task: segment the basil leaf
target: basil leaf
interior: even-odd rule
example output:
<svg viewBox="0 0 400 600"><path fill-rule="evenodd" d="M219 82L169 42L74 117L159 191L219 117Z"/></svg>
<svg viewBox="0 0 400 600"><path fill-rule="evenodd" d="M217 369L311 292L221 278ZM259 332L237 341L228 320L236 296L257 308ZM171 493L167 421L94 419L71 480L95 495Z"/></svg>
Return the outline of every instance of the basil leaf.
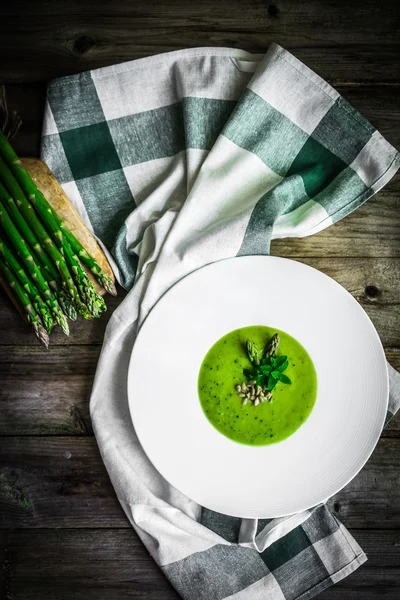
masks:
<svg viewBox="0 0 400 600"><path fill-rule="evenodd" d="M264 365L266 366L261 366L260 369L261 372L266 375L269 375L272 369L273 368L269 365Z"/></svg>
<svg viewBox="0 0 400 600"><path fill-rule="evenodd" d="M275 367L279 368L282 365L287 361L287 356L283 355L278 357L275 360Z"/></svg>
<svg viewBox="0 0 400 600"><path fill-rule="evenodd" d="M266 384L267 379L265 375L259 375L256 379L256 384L262 386Z"/></svg>
<svg viewBox="0 0 400 600"><path fill-rule="evenodd" d="M252 380L257 374L257 370L253 369L243 369L243 374L248 380Z"/></svg>
<svg viewBox="0 0 400 600"><path fill-rule="evenodd" d="M261 361L261 365L264 366L264 365L268 365L268 358L263 358Z"/></svg>
<svg viewBox="0 0 400 600"><path fill-rule="evenodd" d="M273 379L279 379L279 378L281 374L280 372L275 370L276 371L272 371L271 375L273 375L271 376L275 378Z"/></svg>
<svg viewBox="0 0 400 600"><path fill-rule="evenodd" d="M283 374L284 373L279 373L279 380L283 383L287 384L291 384L291 382L290 378Z"/></svg>
<svg viewBox="0 0 400 600"><path fill-rule="evenodd" d="M287 368L289 364L287 359L279 368L279 370L281 373L287 369Z"/></svg>
<svg viewBox="0 0 400 600"><path fill-rule="evenodd" d="M270 363L273 367L275 367L277 360L275 357L271 356L269 357Z"/></svg>

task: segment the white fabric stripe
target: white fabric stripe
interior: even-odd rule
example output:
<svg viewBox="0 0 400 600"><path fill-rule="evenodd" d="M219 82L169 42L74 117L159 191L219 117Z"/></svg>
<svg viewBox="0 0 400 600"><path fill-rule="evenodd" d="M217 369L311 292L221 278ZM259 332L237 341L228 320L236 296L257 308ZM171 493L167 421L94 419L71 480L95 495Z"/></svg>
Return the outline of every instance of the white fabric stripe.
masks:
<svg viewBox="0 0 400 600"><path fill-rule="evenodd" d="M335 90L294 57L276 44L272 44L255 75L251 81L248 87L260 96L304 131L311 134L315 128L340 95Z"/></svg>
<svg viewBox="0 0 400 600"><path fill-rule="evenodd" d="M264 56L264 54L259 55L253 55L253 60L243 60L235 58L231 58L233 63L240 71L245 72L254 73L257 69L260 62Z"/></svg>
<svg viewBox="0 0 400 600"><path fill-rule="evenodd" d="M129 61L115 65L99 68L91 71L91 74L97 78L114 76L122 73L135 71L139 69L150 70L160 64L174 64L182 59L189 59L206 56L210 56L236 58L240 60L247 60L252 61L265 55L263 54L253 54L240 49L219 47L199 47L197 48L190 48L168 52ZM76 76L68 76L57 80L63 83L67 82L70 77L72 79Z"/></svg>
<svg viewBox="0 0 400 600"><path fill-rule="evenodd" d="M179 56L180 60L176 62L176 57L169 54L161 55L152 61L151 68L146 63L146 68L138 61L134 61L128 70L121 70L117 73L100 71L92 71L92 77L105 117L109 120L150 110L176 103L184 97L200 97L227 100L237 100L251 77L251 73L239 69L231 59L229 53L223 55L204 52L196 54L192 52L187 56ZM146 94L143 94L143 84L146 84ZM231 51L232 57L236 55L236 51Z"/></svg>
<svg viewBox="0 0 400 600"><path fill-rule="evenodd" d="M140 323L161 295L177 281L189 273L206 264L236 255L240 248L253 209L260 197L283 180L252 153L242 149L221 135L201 168L195 183L163 248L163 253L158 262L152 279L149 283L146 295L142 302Z"/></svg>
<svg viewBox="0 0 400 600"><path fill-rule="evenodd" d="M338 565L343 566L347 565L356 558L355 548L349 545L343 535L342 531L339 528L337 531L326 537L312 544L314 548L324 565L330 575L335 573L338 569ZM336 549L334 553L331 551L334 546Z"/></svg>
<svg viewBox="0 0 400 600"><path fill-rule="evenodd" d="M239 544L245 547L252 548L259 552L262 552L276 541L290 532L299 525L306 521L310 515L310 511L307 510L287 517L275 518L256 536L258 521L253 519L242 519L239 537Z"/></svg>
<svg viewBox="0 0 400 600"><path fill-rule="evenodd" d="M177 189L182 190L178 193L186 193L186 151L184 150L173 156L160 158L137 164L124 167L123 170L134 200L137 207L140 207L143 202L148 200L150 196L159 190L167 179L169 185L161 191L160 197L151 204L151 211L159 211L165 206L165 202L169 200L171 194L176 193Z"/></svg>
<svg viewBox="0 0 400 600"><path fill-rule="evenodd" d="M178 509L171 507L158 508L144 505L128 505L121 502L125 512L138 534L145 543L151 555L157 555L158 565L164 566L183 559L197 552L203 552L216 545L231 545L226 540L209 529L205 528L190 517L184 514Z"/></svg>
<svg viewBox="0 0 400 600"><path fill-rule="evenodd" d="M276 541L290 532L305 521L311 515L310 511L306 510L288 517L285 517L277 519L273 519L259 534L256 539L257 548L260 552L266 549Z"/></svg>
<svg viewBox="0 0 400 600"><path fill-rule="evenodd" d="M286 600L285 596L282 591L278 583L272 573L270 574L239 592L224 598L224 600Z"/></svg>
<svg viewBox="0 0 400 600"><path fill-rule="evenodd" d="M209 153L209 150L187 148L186 153L187 175L187 193L188 195L197 177L201 167Z"/></svg>
<svg viewBox="0 0 400 600"><path fill-rule="evenodd" d="M345 540L349 547L349 553L354 552L355 558L352 559L350 563L346 565L338 571L331 574L332 583L336 583L346 577L353 572L362 564L367 561L367 556L358 544L353 537L346 529L341 523L338 530L343 534L343 540ZM337 545L335 545L335 550L337 550Z"/></svg>
<svg viewBox="0 0 400 600"><path fill-rule="evenodd" d="M287 237L304 237L319 232L333 223L332 219L324 208L317 201L310 200L291 212L281 216L276 220L273 228L272 239L277 239Z"/></svg>
<svg viewBox="0 0 400 600"><path fill-rule="evenodd" d="M43 125L42 130L42 137L46 135L50 135L58 133L58 131L52 111L49 103L46 98L44 113Z"/></svg>
<svg viewBox="0 0 400 600"><path fill-rule="evenodd" d="M350 166L367 186L372 188L375 192L382 188L391 178L399 167L399 157L395 148L388 143L378 131L375 131L367 143L361 150Z"/></svg>
<svg viewBox="0 0 400 600"><path fill-rule="evenodd" d="M128 250L133 250L139 257L138 272L142 273L149 263L156 259L169 232L187 196L187 188L196 177L198 172L208 153L204 150L189 149L173 157L164 158L124 168L124 173L138 208L126 218L127 235L126 239Z"/></svg>
<svg viewBox="0 0 400 600"><path fill-rule="evenodd" d="M179 211L167 209L161 217L143 225L144 230L140 238L139 243L135 245L127 243L127 248L129 252L131 250L139 256L136 278L148 268L150 264L154 264L158 257L162 249L164 242L171 230L175 222ZM127 223L129 233L129 223Z"/></svg>

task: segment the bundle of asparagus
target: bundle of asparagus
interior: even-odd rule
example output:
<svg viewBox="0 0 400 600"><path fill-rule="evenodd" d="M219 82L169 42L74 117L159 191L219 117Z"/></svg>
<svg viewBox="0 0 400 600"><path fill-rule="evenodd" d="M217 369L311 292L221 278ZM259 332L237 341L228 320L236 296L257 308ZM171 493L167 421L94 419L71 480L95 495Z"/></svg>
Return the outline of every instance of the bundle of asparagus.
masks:
<svg viewBox="0 0 400 600"><path fill-rule="evenodd" d="M112 280L75 237L39 190L18 158L5 135L0 130L0 277L12 289L15 303L31 325L34 332L44 346L48 347L50 334L56 322L65 334L69 334L68 319L75 320L78 313L87 319L98 317L107 308L103 299L96 291L84 270L83 265L90 270L104 289L112 295L116 295L116 289Z"/></svg>

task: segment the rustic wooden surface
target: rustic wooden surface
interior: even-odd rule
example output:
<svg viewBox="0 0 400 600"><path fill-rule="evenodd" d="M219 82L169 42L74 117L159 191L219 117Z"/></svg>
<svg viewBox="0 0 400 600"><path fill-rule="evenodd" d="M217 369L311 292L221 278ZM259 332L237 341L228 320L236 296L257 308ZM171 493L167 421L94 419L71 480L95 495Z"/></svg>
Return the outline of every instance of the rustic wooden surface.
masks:
<svg viewBox="0 0 400 600"><path fill-rule="evenodd" d="M0 571L0 597L9 600L173 600L179 599L131 529L115 497L93 438L88 409L89 394L106 322L119 300L109 299L109 312L96 323L79 322L73 326L70 338L55 334L50 353L39 348L6 297L0 295ZM188 46L229 46L262 53L273 40L288 48L330 82L394 144L400 146L400 88L399 33L400 11L398 0L280 0L270 4L261 0L159 0L153 4L133 0L51 0L14 0L1 8L0 31L0 82L6 83L10 105L19 111L25 123L14 145L21 155L38 155L46 81L50 78ZM377 328L390 361L400 369L400 177L396 178L379 194L346 220L311 238L274 242L273 254L294 258L322 270L340 282L360 301ZM331 507L368 553L369 561L352 575L320 596L325 600L397 600L400 596L400 417L385 432L369 462L354 481L329 502Z"/></svg>

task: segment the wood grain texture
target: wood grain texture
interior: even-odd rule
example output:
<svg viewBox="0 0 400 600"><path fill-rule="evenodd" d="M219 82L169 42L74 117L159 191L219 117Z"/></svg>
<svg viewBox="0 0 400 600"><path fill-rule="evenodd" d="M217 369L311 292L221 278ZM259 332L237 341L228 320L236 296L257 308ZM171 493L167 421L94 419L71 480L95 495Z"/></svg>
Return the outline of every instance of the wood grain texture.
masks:
<svg viewBox="0 0 400 600"><path fill-rule="evenodd" d="M383 190L371 198L360 208L342 220L317 234L309 237L277 240L272 240L271 254L290 258L303 257L328 257L332 256L341 257L374 257L378 258L393 257L400 258L400 176L397 177Z"/></svg>
<svg viewBox="0 0 400 600"><path fill-rule="evenodd" d="M130 527L128 522L117 500L101 460L94 437L16 437L0 437L0 528L81 528L92 527L101 528ZM347 527L367 529L373 525L374 529L387 528L400 529L400 438L381 438L372 456L358 476L344 489L329 501L329 505Z"/></svg>
<svg viewBox="0 0 400 600"><path fill-rule="evenodd" d="M9 597L13 600L76 600L83 598L90 600L178 600L179 596L165 578L136 535L133 530L82 530L50 530L0 531L0 544L5 550L7 568L6 575ZM357 571L342 582L320 595L321 600L372 600L383 597L387 600L398 600L400 592L400 568L398 560L399 531L350 531L369 555L369 560ZM40 559L38 562L38 548L40 548Z"/></svg>
<svg viewBox="0 0 400 600"><path fill-rule="evenodd" d="M1 72L3 81L42 81L59 76L142 57L148 55L187 47L208 46L224 46L243 49L253 52L265 52L271 42L276 42L292 50L313 69L336 84L341 81L398 81L399 72L398 55L399 40L398 36L399 20L396 0L387 0L377 3L372 0L365 0L362 4L356 0L327 0L322 6L319 0L281 0L269 3L259 0L205 0L196 3L183 0L162 0L152 4L118 0L106 3L92 0L64 2L60 0L31 2L19 0L5 6L0 24L0 51L3 58Z"/></svg>
<svg viewBox="0 0 400 600"><path fill-rule="evenodd" d="M86 600L123 600L127 599L148 600L178 600L179 596L170 585L146 550L134 531L130 530L81 531L77 530L5 531L0 532L0 545L6 549L7 563L7 586L11 600L74 600L82 598ZM40 548L40 558L38 562L38 548Z"/></svg>
<svg viewBox="0 0 400 600"><path fill-rule="evenodd" d="M91 522L97 527L129 527L129 524L115 496L113 489L103 465L94 438L75 437L9 437L0 439L0 528L19 527L90 527Z"/></svg>
<svg viewBox="0 0 400 600"><path fill-rule="evenodd" d="M118 297L115 298L109 295L104 296L108 308L107 312L103 313L99 319L89 320L85 320L79 316L76 322L70 322L70 337L65 336L57 327L51 334L51 348L58 345L70 346L71 345L92 344L99 345L102 343L105 329L113 311L124 298L126 293L118 287ZM29 327L25 324L3 291L0 289L0 345L16 345L37 346L38 343L32 334Z"/></svg>

